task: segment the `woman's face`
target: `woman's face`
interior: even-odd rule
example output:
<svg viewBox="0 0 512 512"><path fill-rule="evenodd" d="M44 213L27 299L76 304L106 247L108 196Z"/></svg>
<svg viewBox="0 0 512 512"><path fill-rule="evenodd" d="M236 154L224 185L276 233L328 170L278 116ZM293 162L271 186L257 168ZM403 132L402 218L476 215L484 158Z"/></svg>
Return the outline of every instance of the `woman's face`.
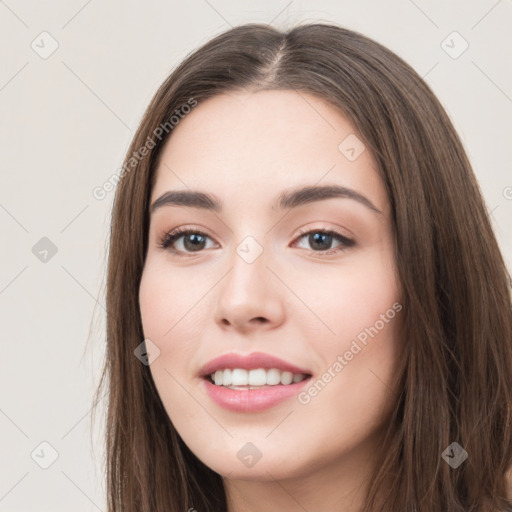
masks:
<svg viewBox="0 0 512 512"><path fill-rule="evenodd" d="M176 125L162 153L151 198L152 208L147 256L140 287L140 308L145 338L158 347L152 354L150 370L165 409L176 430L194 454L213 470L231 478L265 480L306 476L330 470L354 474L372 459L380 432L395 401L391 383L397 368L401 306L395 266L394 245L389 202L375 163L346 118L327 103L308 93L289 91L221 94L198 105ZM280 359L281 363L260 358L243 362L231 357L207 369L208 362L228 354L246 356L258 352ZM219 386L202 375L213 372ZM172 237L168 235L178 229L191 232ZM246 378L254 385L266 386L248 390ZM302 382L300 372L311 376Z"/></svg>

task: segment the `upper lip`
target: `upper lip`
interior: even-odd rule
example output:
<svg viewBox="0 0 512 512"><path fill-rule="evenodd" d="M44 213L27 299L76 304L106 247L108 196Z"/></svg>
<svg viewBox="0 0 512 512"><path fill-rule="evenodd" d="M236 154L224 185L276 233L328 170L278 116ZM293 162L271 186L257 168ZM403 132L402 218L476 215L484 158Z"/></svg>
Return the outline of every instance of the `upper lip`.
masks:
<svg viewBox="0 0 512 512"><path fill-rule="evenodd" d="M247 355L243 355L235 353L229 353L218 357L208 362L200 369L199 374L202 377L208 376L218 370L231 369L239 368L248 370L260 368L268 369L275 368L284 371L288 371L297 374L310 374L309 371L298 367L283 360L265 353L254 352Z"/></svg>

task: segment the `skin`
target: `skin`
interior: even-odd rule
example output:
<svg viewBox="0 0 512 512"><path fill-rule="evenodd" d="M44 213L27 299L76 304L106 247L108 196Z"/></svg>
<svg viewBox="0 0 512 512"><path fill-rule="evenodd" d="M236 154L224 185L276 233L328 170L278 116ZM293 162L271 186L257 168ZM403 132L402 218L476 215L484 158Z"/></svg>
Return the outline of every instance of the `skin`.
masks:
<svg viewBox="0 0 512 512"><path fill-rule="evenodd" d="M323 100L309 94L289 91L223 93L197 105L174 129L162 152L150 204L169 190L200 190L217 196L224 204L221 213L187 206L164 206L155 210L150 221L148 250L139 295L144 335L159 347L160 354L149 367L167 414L185 443L202 462L224 477L229 512L317 510L360 511L382 430L395 403L391 387L398 363L400 312L373 336L338 372L332 366L364 329L374 325L400 299L389 201L375 162L368 149L352 162L337 148L342 141L356 131L346 117ZM250 353L255 351L269 353L310 371L317 380L331 367L332 379L306 404L294 397L259 413L232 412L215 404L204 391L197 371L210 360L226 352ZM282 190L300 185L343 185L365 196L381 214L350 198L328 198L281 212L270 206ZM158 246L165 233L180 227L200 230L209 236L199 252L184 245L187 234L175 242L176 253ZM312 239L298 230L332 229L356 242L349 248L333 237L315 249ZM250 234L264 251L250 264L236 253L237 246ZM249 441L263 454L260 460L250 468L242 463L236 453Z"/></svg>

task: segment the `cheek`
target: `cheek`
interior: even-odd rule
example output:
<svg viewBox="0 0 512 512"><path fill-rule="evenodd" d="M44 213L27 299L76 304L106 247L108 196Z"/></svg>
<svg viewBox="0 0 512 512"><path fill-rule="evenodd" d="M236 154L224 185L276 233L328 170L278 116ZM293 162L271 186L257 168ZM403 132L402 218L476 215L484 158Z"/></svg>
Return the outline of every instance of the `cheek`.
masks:
<svg viewBox="0 0 512 512"><path fill-rule="evenodd" d="M393 337L393 325L397 313L396 309L401 309L398 305L392 306L399 301L398 288L393 274L375 273L368 272L364 275L346 280L344 284L346 295L337 304L341 309L338 317L337 326L344 339L359 339L363 344L367 337L378 332L380 337Z"/></svg>
<svg viewBox="0 0 512 512"><path fill-rule="evenodd" d="M151 339L159 340L167 346L169 340L176 336L176 332L186 332L187 328L193 328L197 319L197 310L203 306L197 303L202 293L200 286L191 286L186 273L178 271L170 272L165 264L161 264L156 260L149 258L145 266L141 280L139 292L139 303L142 323L145 336Z"/></svg>
<svg viewBox="0 0 512 512"><path fill-rule="evenodd" d="M142 276L139 292L139 304L144 335L146 339L150 339L154 342L162 349L161 340L164 336L166 331L172 326L174 312L172 295L166 293L166 285L165 280L157 279L157 272L154 272L150 267L146 266Z"/></svg>
<svg viewBox="0 0 512 512"><path fill-rule="evenodd" d="M168 285L166 278L158 279L158 269L154 269L151 264L146 263L142 276L139 291L139 303L141 315L145 336L150 338L162 332L164 324L170 320L170 314L172 314L172 295L166 293Z"/></svg>
<svg viewBox="0 0 512 512"><path fill-rule="evenodd" d="M330 333L326 327L324 336L313 336L311 329L309 337L323 365L317 384L308 396L304 396L304 404L309 400L321 409L322 404L338 401L342 395L345 410L370 424L380 421L393 398L390 392L396 372L401 341L401 325L402 307L393 259L391 253L384 255L380 252L343 269L337 269L330 275L315 284L322 286L322 292L315 293L309 304L318 312L324 324L330 328ZM307 328L305 322L302 327Z"/></svg>
<svg viewBox="0 0 512 512"><path fill-rule="evenodd" d="M173 343L172 340L179 336L183 340L182 330L187 328L188 322L185 307L187 301L183 294L177 294L178 283L155 265L147 263L142 276L139 292L139 303L143 330L145 339L149 339L157 346L160 351L159 357L151 363L150 369L157 385L160 380L172 379L176 371L172 366L173 361L185 361L185 351L190 348L190 344L184 343ZM188 293L185 288L184 294ZM192 336L188 337L193 340Z"/></svg>
<svg viewBox="0 0 512 512"><path fill-rule="evenodd" d="M156 384L161 383L162 391L172 388L176 389L176 385L170 385L176 379L181 382L193 375L196 368L196 355L205 330L208 312L213 307L208 297L204 297L207 290L208 282L195 286L190 286L190 276L185 272L176 271L170 272L166 265L150 258L146 263L141 280L139 291L139 304L144 337L156 344L160 351L159 357L151 363L150 368Z"/></svg>
<svg viewBox="0 0 512 512"><path fill-rule="evenodd" d="M197 309L201 307L200 303L191 311L191 305L198 301L187 288L179 285L179 273L170 274L149 263L144 270L139 291L139 303L144 336L156 344L160 351L159 356L151 363L149 368L160 398L169 417L175 425L185 420L190 421L193 408L186 390L190 376L193 371L191 363L197 350L200 328L197 321Z"/></svg>
<svg viewBox="0 0 512 512"><path fill-rule="evenodd" d="M329 346L342 349L359 335L363 342L368 329L372 330L377 322L377 330L384 336L393 337L393 321L398 312L392 306L400 301L400 297L394 262L391 251L381 252L376 251L359 258L355 258L342 265L318 271L315 275L305 278L306 272L299 272L289 281L294 282L294 290L311 312L315 313L316 318L307 312L296 319L302 322L302 328L310 332L314 328L316 335L308 337L312 341L317 339L322 343L329 340Z"/></svg>

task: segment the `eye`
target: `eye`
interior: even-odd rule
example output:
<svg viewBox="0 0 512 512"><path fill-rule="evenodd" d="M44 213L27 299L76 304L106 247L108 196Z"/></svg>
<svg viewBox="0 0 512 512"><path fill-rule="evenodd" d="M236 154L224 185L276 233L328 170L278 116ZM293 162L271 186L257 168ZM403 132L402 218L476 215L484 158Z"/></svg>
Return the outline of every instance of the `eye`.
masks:
<svg viewBox="0 0 512 512"><path fill-rule="evenodd" d="M158 244L160 248L169 250L176 253L189 253L200 252L201 250L206 248L206 240L211 238L203 232L196 229L183 229L179 228L171 232L165 234Z"/></svg>
<svg viewBox="0 0 512 512"><path fill-rule="evenodd" d="M298 240L306 239L306 242L309 243L312 248L309 252L317 253L322 256L326 256L332 254L342 251L349 247L353 246L355 244L354 240L348 238L336 231L323 229L315 229L307 231L301 231L301 235L298 238ZM339 243L332 251L332 243L337 240Z"/></svg>
<svg viewBox="0 0 512 512"><path fill-rule="evenodd" d="M190 255L201 252L204 249L211 248L206 241L212 239L205 233L197 229L188 228L188 229L179 228L170 232L164 234L158 244L160 248L168 250L179 255ZM336 231L324 229L314 229L309 231L301 230L300 235L296 240L306 239L312 248L309 252L324 256L330 255L334 253L340 252L355 244L354 240L348 238ZM332 245L335 240L339 244L332 250Z"/></svg>

